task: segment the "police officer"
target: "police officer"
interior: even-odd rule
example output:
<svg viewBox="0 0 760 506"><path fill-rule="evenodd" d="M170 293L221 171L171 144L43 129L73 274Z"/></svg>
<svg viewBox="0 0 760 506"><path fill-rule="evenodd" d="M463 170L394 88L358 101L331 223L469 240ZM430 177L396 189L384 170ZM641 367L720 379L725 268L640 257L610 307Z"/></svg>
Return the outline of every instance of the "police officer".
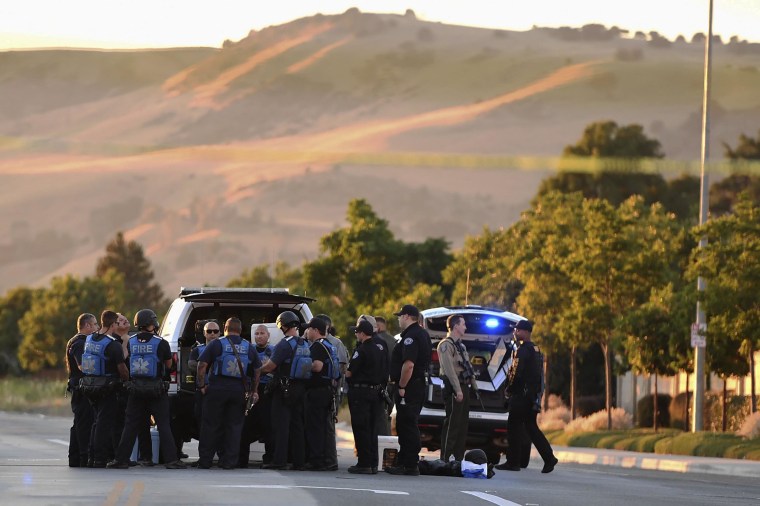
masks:
<svg viewBox="0 0 760 506"><path fill-rule="evenodd" d="M426 376L430 362L432 346L429 335L418 323L420 314L418 308L413 305L404 305L400 311L396 313L401 331L401 341L394 347L390 369L390 380L396 384L395 402L397 414L396 425L400 449L397 458L397 466L386 468L386 472L396 475L419 475L418 463L421 444L418 420L426 390Z"/></svg>
<svg viewBox="0 0 760 506"><path fill-rule="evenodd" d="M295 356L295 349L304 342L299 335L300 319L293 311L285 311L277 317L276 324L285 337L277 343L270 359L262 365L261 374L274 373L274 387L272 391L271 422L274 434L274 454L271 462L261 468L282 470L289 469L303 470L305 464L304 399L306 384L305 380L293 378L291 366ZM292 467L287 466L289 454L292 460Z"/></svg>
<svg viewBox="0 0 760 506"><path fill-rule="evenodd" d="M465 333L466 327L464 316L457 314L448 316L447 322L448 336L439 342L437 349L440 365L440 375L444 382L443 395L446 417L442 425L440 459L447 462L452 454L455 460L462 461L464 457L466 439L468 430L469 419L470 387L477 393L477 382L472 369L467 351L461 340Z"/></svg>
<svg viewBox="0 0 760 506"><path fill-rule="evenodd" d="M391 435L389 415L387 415L385 399L387 395L387 387L389 372L389 358L391 353L385 340L379 333L379 324L374 316L362 314L357 320L357 326L363 321L367 321L372 327L373 333L371 337L373 343L386 354L378 364L378 384L381 385L378 391L378 398L382 401L381 404L382 409L375 410L375 420L374 424L377 435Z"/></svg>
<svg viewBox="0 0 760 506"><path fill-rule="evenodd" d="M250 342L241 338L242 326L240 319L231 316L225 323L224 336L210 342L199 358L197 384L204 396L202 427L199 444L199 455L198 468L209 469L215 452L220 453L220 466L224 469L234 469L238 464L240 441L245 415L246 394L251 391L255 401L258 396L257 390L260 365L258 356ZM204 383L207 370L210 376L208 386Z"/></svg>
<svg viewBox="0 0 760 506"><path fill-rule="evenodd" d="M260 397L253 407L249 416L252 417L254 424L254 433L258 440L264 443L265 450L262 459L262 464L269 464L272 460L274 446L272 438L271 417L271 398L270 385L273 378L273 373L260 375L258 391ZM255 350L262 364L271 358L274 348L269 344L270 334L269 330L266 325L258 325L254 331Z"/></svg>
<svg viewBox="0 0 760 506"><path fill-rule="evenodd" d="M334 440L330 441L328 437L328 417L332 417L332 412L334 397L333 372L337 375L337 371L333 371L334 367L330 350L332 346L325 338L327 331L327 326L325 320L318 318L312 318L306 327L306 336L311 343L310 347L312 362L312 376L307 385L305 400L306 436L309 450L308 461L305 466L306 470L319 471L327 471L326 458L328 453L327 446L336 444ZM337 355L338 351L332 350Z"/></svg>
<svg viewBox="0 0 760 506"><path fill-rule="evenodd" d="M220 336L220 331L219 324L215 321L211 320L206 322L203 326L203 342L196 342L196 344L191 350L188 362L188 368L192 373L193 377L197 377L198 372L198 362L199 358L209 343ZM194 415L197 425L197 432L200 438L201 424L202 424L203 402L204 397L200 387L196 384L196 388L194 402ZM208 379L209 375L207 374L205 380L204 385L208 385Z"/></svg>
<svg viewBox="0 0 760 506"><path fill-rule="evenodd" d="M337 352L340 366L340 377L334 390L336 411L341 404L345 387L345 375L348 363L348 352L341 340L333 335L334 330L331 318L325 314L319 314L315 317L325 321L327 329L327 333L325 339L333 345ZM327 426L326 463L328 470L334 471L338 469L337 452L336 435L335 426L337 413L328 412Z"/></svg>
<svg viewBox="0 0 760 506"><path fill-rule="evenodd" d="M150 309L142 309L135 314L134 325L139 331L128 340L130 381L125 424L114 461L108 464L108 468L123 469L129 468L129 456L135 443L137 433L144 429L151 415L155 420L158 429L161 451L167 469L183 469L187 466L177 458L177 450L170 426L170 408L165 377L172 368L173 360L169 343L154 333L160 326L155 312Z"/></svg>
<svg viewBox="0 0 760 506"><path fill-rule="evenodd" d="M92 467L104 469L113 452L112 434L118 407L115 385L119 380L126 381L130 378L125 364L121 343L106 333L93 332L86 338L79 368L83 374L79 384L83 394L88 397L93 410L94 424L91 432L90 445L92 456ZM107 331L114 327L118 316L114 311L106 310L101 313L101 328Z"/></svg>
<svg viewBox="0 0 760 506"><path fill-rule="evenodd" d="M374 332L372 326L366 319L360 319L356 326L352 328L358 343L348 367L347 380L349 386L348 399L352 427L358 460L357 464L348 468L348 472L354 474L376 474L378 465L378 445L376 424L378 410L385 414L384 404L378 393L387 377L387 351L373 338Z"/></svg>
<svg viewBox="0 0 760 506"><path fill-rule="evenodd" d="M68 375L67 390L71 395L71 409L74 417L72 426L70 430L70 439L68 459L70 467L86 467L88 463L88 452L90 436L93 424L93 412L91 404L83 395L79 389L79 383L83 375L78 365L81 361L87 336L97 331L99 327L96 317L89 313L82 313L77 320L77 334L67 342L65 354L65 362Z"/></svg>
<svg viewBox="0 0 760 506"><path fill-rule="evenodd" d="M508 385L505 393L509 400L509 416L507 424L508 438L507 461L497 469L513 471L521 471L522 454L526 441L520 441L526 435L535 446L544 461L542 473L550 473L558 462L549 443L537 424L537 415L540 410L540 403L543 392L543 376L542 357L539 347L530 341L533 325L529 320L521 320L514 326L514 336L520 344L513 357L508 376Z"/></svg>
<svg viewBox="0 0 760 506"><path fill-rule="evenodd" d="M390 364L392 357L393 350L396 344L396 340L387 330L387 324L386 319L380 316L376 316L377 330L377 337L381 338L386 343L387 351L387 363ZM384 421L378 428L378 435L391 435L391 416L393 409L393 403L386 403L385 408L386 412ZM386 387L386 392L390 399L394 398L395 392L395 385L388 384Z"/></svg>

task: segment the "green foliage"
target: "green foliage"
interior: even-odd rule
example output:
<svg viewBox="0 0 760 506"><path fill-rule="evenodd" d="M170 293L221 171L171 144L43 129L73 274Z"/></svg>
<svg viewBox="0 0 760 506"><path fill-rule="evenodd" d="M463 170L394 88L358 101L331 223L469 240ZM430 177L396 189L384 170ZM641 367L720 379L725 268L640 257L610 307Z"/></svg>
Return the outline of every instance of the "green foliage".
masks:
<svg viewBox="0 0 760 506"><path fill-rule="evenodd" d="M123 305L113 309L127 314L131 314L143 308L151 308L159 315L169 304L159 284L154 281L154 274L149 261L145 256L141 245L135 241L126 242L122 232L118 232L113 240L108 243L105 255L98 260L95 273L96 277L105 277L108 271L114 271L123 277L124 294L123 299Z"/></svg>
<svg viewBox="0 0 760 506"><path fill-rule="evenodd" d="M564 148L563 155L568 156L601 157L640 158L647 157L660 158L664 156L660 150L660 142L644 135L642 126L635 124L619 127L615 121L601 121L592 123L586 127L580 140L574 145L569 145Z"/></svg>
<svg viewBox="0 0 760 506"><path fill-rule="evenodd" d="M708 432L700 432L696 433L683 433L676 436L672 439L671 453L679 455L690 455L710 457L722 457L732 447L743 443L742 438L732 434Z"/></svg>
<svg viewBox="0 0 760 506"><path fill-rule="evenodd" d="M725 178L711 185L709 195L709 211L712 216L720 216L734 211L735 206L739 200L739 195L743 192L748 192L750 200L756 202L760 201L760 176L743 174L731 174Z"/></svg>
<svg viewBox="0 0 760 506"><path fill-rule="evenodd" d="M4 297L0 298L0 374L12 373L17 375L20 371L20 366L17 355L19 346L22 340L22 336L18 323L24 314L31 308L34 297L40 291L24 287L18 287L6 293Z"/></svg>
<svg viewBox="0 0 760 506"><path fill-rule="evenodd" d="M242 272L238 277L228 281L226 286L231 287L278 288L288 288L291 293L300 294L304 294L303 274L301 269L291 267L289 263L284 261L278 261L274 266L274 272L271 272L270 266L267 264L258 265Z"/></svg>
<svg viewBox="0 0 760 506"><path fill-rule="evenodd" d="M48 368L62 367L65 344L72 335L76 333L76 322L79 315L86 312L98 315L105 308L119 308L124 306L124 279L113 270L109 270L101 277L80 279L70 275L53 278L50 288L34 293L31 306L18 323L22 338L18 351L19 362L24 371L35 372Z"/></svg>
<svg viewBox="0 0 760 506"><path fill-rule="evenodd" d="M747 374L749 367L748 360L739 353L743 341L749 340L751 347L757 349L760 338L760 299L757 295L760 291L760 208L757 203L750 200L745 194L737 205L735 213L710 220L705 224L694 228L693 234L696 239L704 237L707 241L706 245L693 251L687 273L690 279L694 280L700 275L706 280L707 288L701 294L709 320L707 332L709 352L706 356L708 365L712 371L724 377Z"/></svg>
<svg viewBox="0 0 760 506"><path fill-rule="evenodd" d="M725 157L732 160L760 160L760 130L758 130L758 136L756 140L743 134L740 135L738 143L735 149L730 147L727 143L723 142Z"/></svg>

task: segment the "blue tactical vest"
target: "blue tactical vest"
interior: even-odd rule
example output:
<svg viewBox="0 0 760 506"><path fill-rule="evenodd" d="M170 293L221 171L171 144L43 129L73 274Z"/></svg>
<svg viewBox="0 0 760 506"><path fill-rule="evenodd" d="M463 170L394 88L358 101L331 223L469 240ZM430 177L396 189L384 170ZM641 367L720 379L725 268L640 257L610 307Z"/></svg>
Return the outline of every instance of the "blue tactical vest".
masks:
<svg viewBox="0 0 760 506"><path fill-rule="evenodd" d="M321 373L322 378L333 380L339 379L340 375L340 365L336 347L331 342L324 338L316 340L320 343L327 349L329 357L329 362L324 364Z"/></svg>
<svg viewBox="0 0 760 506"><path fill-rule="evenodd" d="M258 351L258 348L256 349L259 359L262 364L273 355L273 347L269 345L266 345L263 351ZM273 377L273 373L269 373L264 375L261 375L260 380L260 384L266 384L270 382Z"/></svg>
<svg viewBox="0 0 760 506"><path fill-rule="evenodd" d="M147 342L140 342L136 335L129 339L128 346L130 358L129 357L130 376L134 378L156 378L160 377L161 370L160 366L161 362L158 356L158 349L159 345L162 340L158 336L154 336Z"/></svg>
<svg viewBox="0 0 760 506"><path fill-rule="evenodd" d="M106 360L105 351L108 345L115 341L113 338L106 335L98 341L93 340L94 333L86 337L84 351L82 357L81 369L84 374L88 376L107 376L106 371Z"/></svg>
<svg viewBox="0 0 760 506"><path fill-rule="evenodd" d="M233 377L240 378L241 374L240 368L234 352L232 348L232 343L229 338L225 337L218 338L222 348L222 354L215 359L215 373L219 376ZM238 355L242 364L242 368L244 373L246 372L250 361L248 355L248 353L251 343L242 339L240 344L236 346Z"/></svg>

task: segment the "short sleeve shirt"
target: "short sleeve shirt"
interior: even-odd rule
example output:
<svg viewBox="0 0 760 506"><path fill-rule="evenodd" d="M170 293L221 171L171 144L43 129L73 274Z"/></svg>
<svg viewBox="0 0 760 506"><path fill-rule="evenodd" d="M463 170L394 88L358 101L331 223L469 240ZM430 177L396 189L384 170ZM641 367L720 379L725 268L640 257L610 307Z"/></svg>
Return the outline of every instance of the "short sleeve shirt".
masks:
<svg viewBox="0 0 760 506"><path fill-rule="evenodd" d="M398 342L393 351L390 369L391 380L396 381L400 379L403 362L412 361L415 365L410 379L421 379L425 377L429 365L432 345L428 333L416 323L413 323L401 333L401 340Z"/></svg>
<svg viewBox="0 0 760 506"><path fill-rule="evenodd" d="M330 366L329 362L331 361L330 355L325 345L319 339L311 344L310 348L312 361L320 361L323 365L323 369L318 373L313 372L308 384L310 388L329 386L332 380L324 377L327 373L328 369Z"/></svg>

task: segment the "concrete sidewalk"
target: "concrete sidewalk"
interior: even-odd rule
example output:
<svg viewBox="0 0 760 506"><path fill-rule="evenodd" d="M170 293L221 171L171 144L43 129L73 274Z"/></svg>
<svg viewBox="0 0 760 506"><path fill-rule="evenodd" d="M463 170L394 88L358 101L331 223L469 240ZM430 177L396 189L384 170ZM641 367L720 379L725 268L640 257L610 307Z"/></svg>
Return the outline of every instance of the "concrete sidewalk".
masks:
<svg viewBox="0 0 760 506"><path fill-rule="evenodd" d="M562 463L575 463L589 465L601 465L625 468L633 468L684 473L696 473L756 478L760 477L760 461L720 458L686 456L678 455L661 455L657 454L615 450L553 446L554 453L560 462L559 470Z"/></svg>

